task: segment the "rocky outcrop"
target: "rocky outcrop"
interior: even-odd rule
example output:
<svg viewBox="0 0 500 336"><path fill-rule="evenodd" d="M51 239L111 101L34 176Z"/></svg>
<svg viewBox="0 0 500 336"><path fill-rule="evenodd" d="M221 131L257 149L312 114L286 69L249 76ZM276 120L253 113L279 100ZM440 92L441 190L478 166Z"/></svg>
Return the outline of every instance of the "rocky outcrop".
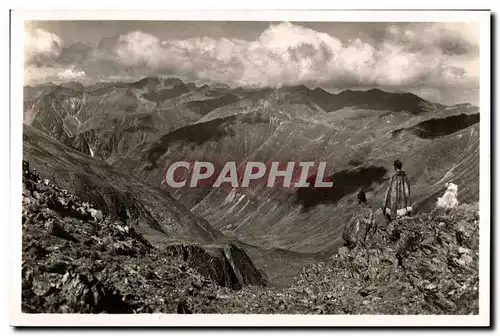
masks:
<svg viewBox="0 0 500 336"><path fill-rule="evenodd" d="M210 247L191 245L175 245L167 248L168 250L173 251L175 255L181 256L188 265L204 276L212 279L220 286L231 288L237 291L247 285L266 285L265 276L257 269L248 256L242 249L232 244L223 246Z"/></svg>
<svg viewBox="0 0 500 336"><path fill-rule="evenodd" d="M84 155L52 139L38 130L25 125L23 135L23 148L24 158L39 170L40 174L53 180L61 190L55 190L55 194L60 193L64 190L85 202L94 204L85 209L86 215L99 217L104 216L111 216L130 226L134 226L141 234L155 237L159 240L176 240L200 243L214 243L222 237L221 233L210 225L207 220L195 215L177 201L165 190L153 186L147 185L133 176L126 174L120 169L112 167L103 161ZM71 209L72 205L59 204L57 197L54 201L55 208L61 206L67 210ZM92 207L102 212L93 212ZM70 197L67 202L72 202Z"/></svg>
<svg viewBox="0 0 500 336"><path fill-rule="evenodd" d="M129 225L111 217L92 217L92 206L84 206L81 200L29 172L23 177L22 310L28 313L252 313L319 314L453 314L462 315L478 313L479 208L477 204L461 204L455 209L438 209L412 217L401 218L370 232L362 243L351 248L343 247L327 261L309 263L288 287L261 286L267 282L243 250L232 244L195 245L179 244L155 248Z"/></svg>
<svg viewBox="0 0 500 336"><path fill-rule="evenodd" d="M478 289L479 285L478 268L478 236L479 222L477 205L462 204L457 209L444 211L438 210L411 218L398 219L386 227L381 227L363 243L353 248L343 247L329 261L314 263L304 268L291 286L284 288L260 288L246 287L236 293L231 293L224 289L218 297L222 307L221 312L232 313L342 314L453 314L462 315L478 313Z"/></svg>
<svg viewBox="0 0 500 336"><path fill-rule="evenodd" d="M199 305L216 313L218 304L214 299L221 286L226 286L232 290L241 288L246 285L265 285L264 278L244 251L233 245L214 247L184 244L161 248L155 247L132 227L116 218L103 215L99 209L58 187L48 180L41 178L29 168L26 161L23 165L22 250L22 310L26 313L150 313L154 312L173 313L187 313L200 311Z"/></svg>
<svg viewBox="0 0 500 336"><path fill-rule="evenodd" d="M342 237L344 241L344 245L352 248L359 244L364 244L366 240L371 238L371 235L376 232L376 224L373 211L371 210L369 206L360 206L354 217L348 222L344 228L343 232Z"/></svg>

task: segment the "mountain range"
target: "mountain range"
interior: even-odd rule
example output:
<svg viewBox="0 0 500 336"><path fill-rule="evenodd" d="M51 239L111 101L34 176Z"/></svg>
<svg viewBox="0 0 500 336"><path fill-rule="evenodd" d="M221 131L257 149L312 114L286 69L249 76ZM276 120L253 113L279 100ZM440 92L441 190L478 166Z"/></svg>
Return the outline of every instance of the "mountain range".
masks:
<svg viewBox="0 0 500 336"><path fill-rule="evenodd" d="M444 190L446 181L458 184L461 203L478 201L479 165L479 108L469 104L447 106L429 101L411 93L395 93L374 89L363 91L346 90L335 94L322 89L303 86L258 89L232 88L226 85L195 85L176 78L149 77L135 82L103 82L87 85L75 82L24 87L24 155L39 171L79 197L92 202L106 213L131 224L152 243L167 246L181 242L205 246L233 243L246 250L256 265L278 283L286 283L306 261L328 258L342 245L342 228L356 210L355 195L361 188L367 192L369 202L376 210L382 202L394 159L401 159L412 185L412 200L417 211L428 211ZM335 183L329 190L268 188L260 185L235 189L196 188L172 189L161 183L167 166L178 160L219 162L276 161L326 161L328 175ZM73 55L68 48L62 55Z"/></svg>

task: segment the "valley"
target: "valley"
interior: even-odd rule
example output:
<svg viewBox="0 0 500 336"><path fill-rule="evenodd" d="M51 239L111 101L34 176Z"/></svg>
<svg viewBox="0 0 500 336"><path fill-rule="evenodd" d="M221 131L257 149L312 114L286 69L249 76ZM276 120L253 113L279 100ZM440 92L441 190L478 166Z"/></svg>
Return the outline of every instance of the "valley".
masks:
<svg viewBox="0 0 500 336"><path fill-rule="evenodd" d="M362 189L366 191L369 203L376 211L382 202L394 159L401 159L413 190L411 199L418 214L431 212L447 181L458 184L460 203L476 203L479 197L479 108L468 104L449 106L431 102L409 93L391 93L376 89L361 91L348 90L334 94L320 88L301 86L266 89L233 88L223 85L195 85L176 78L148 77L136 82L104 82L86 86L76 82L24 87L24 108L23 156L41 175L104 212L105 216L115 218L132 227L157 249L166 251L179 244L222 253L227 245L241 249L269 282L271 289L291 285L304 267L331 260L341 246L343 226L356 212L355 194ZM206 183L197 187L173 188L162 182L168 167L176 161L206 161L223 165L229 161L237 162L236 171L243 174L247 162L301 162L326 163L325 175L334 185L328 188L300 187L267 187L265 183L252 183L248 187L218 188ZM314 179L319 172L312 170L308 180Z"/></svg>
<svg viewBox="0 0 500 336"><path fill-rule="evenodd" d="M388 93L377 89L362 91L349 90L336 94L303 86L275 89L248 89L206 85L199 87L175 78L150 77L134 83L100 83L85 87L77 83L26 88L25 123L88 156L92 156L133 175L149 186L165 188L178 201L226 235L239 238L252 244L309 253L334 250L340 245L339 237L343 224L351 214L354 204L351 196L360 188L364 188L374 205L381 203L387 178L391 172L392 160L400 158L413 186L414 201L423 206L448 180L459 184L464 201L477 199L477 182L473 182L478 175L479 110L470 105L445 106L427 101L411 94ZM243 173L245 161L326 162L328 176L336 182L327 192L295 188L269 188L264 185L253 185L248 188L170 188L162 183L168 166L177 161L206 161L224 164L228 161L239 162L238 172Z"/></svg>

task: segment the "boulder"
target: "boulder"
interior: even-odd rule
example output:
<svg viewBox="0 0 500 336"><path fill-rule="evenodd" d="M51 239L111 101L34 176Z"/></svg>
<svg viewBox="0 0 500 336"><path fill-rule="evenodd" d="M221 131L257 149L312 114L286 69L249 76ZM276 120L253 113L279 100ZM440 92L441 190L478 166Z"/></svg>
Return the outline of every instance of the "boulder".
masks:
<svg viewBox="0 0 500 336"><path fill-rule="evenodd" d="M180 245L172 245L166 248L175 254L181 256L188 265L202 275L215 281L218 285L236 290L242 289L244 285L267 285L266 277L257 269L245 251L233 244L224 245L219 247L211 247L199 245L190 245L182 244Z"/></svg>
<svg viewBox="0 0 500 336"><path fill-rule="evenodd" d="M101 210L97 210L93 208L90 208L89 210L90 214L94 220L95 221L102 221L103 219L103 215Z"/></svg>
<svg viewBox="0 0 500 336"><path fill-rule="evenodd" d="M67 232L60 223L57 222L56 219L51 218L46 221L44 225L48 233L57 237L67 240L75 242L77 242L77 239L72 235Z"/></svg>
<svg viewBox="0 0 500 336"><path fill-rule="evenodd" d="M452 183L446 183L446 190L442 197L439 197L437 202L436 205L437 208L450 209L455 209L458 205L459 203L457 198L458 196L458 187L456 184Z"/></svg>
<svg viewBox="0 0 500 336"><path fill-rule="evenodd" d="M347 224L344 229L342 237L343 237L345 245L352 248L359 244L367 239L369 235L373 234L376 230L374 218L372 210L366 206L362 206L359 210L351 220Z"/></svg>
<svg viewBox="0 0 500 336"><path fill-rule="evenodd" d="M112 313L128 313L130 309L123 300L119 292L105 286L96 278L92 274L72 273L67 272L63 277L60 284L61 292L61 296L65 298L66 303L60 308L67 313L99 313L103 312Z"/></svg>

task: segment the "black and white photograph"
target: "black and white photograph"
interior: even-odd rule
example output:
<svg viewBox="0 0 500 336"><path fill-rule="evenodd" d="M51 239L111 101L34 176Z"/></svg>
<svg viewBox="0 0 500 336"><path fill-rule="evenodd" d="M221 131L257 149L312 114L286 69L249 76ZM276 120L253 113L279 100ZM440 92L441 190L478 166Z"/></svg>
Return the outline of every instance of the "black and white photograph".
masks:
<svg viewBox="0 0 500 336"><path fill-rule="evenodd" d="M190 326L217 323L221 325L312 325L332 326L389 325L489 325L490 182L489 11L391 12L310 12L234 13L230 15L155 13L141 16L75 13L14 13L12 30L13 56L11 122L16 191L12 197L18 253L11 260L19 265L12 277L18 289L11 306L21 324L56 325L106 324Z"/></svg>

